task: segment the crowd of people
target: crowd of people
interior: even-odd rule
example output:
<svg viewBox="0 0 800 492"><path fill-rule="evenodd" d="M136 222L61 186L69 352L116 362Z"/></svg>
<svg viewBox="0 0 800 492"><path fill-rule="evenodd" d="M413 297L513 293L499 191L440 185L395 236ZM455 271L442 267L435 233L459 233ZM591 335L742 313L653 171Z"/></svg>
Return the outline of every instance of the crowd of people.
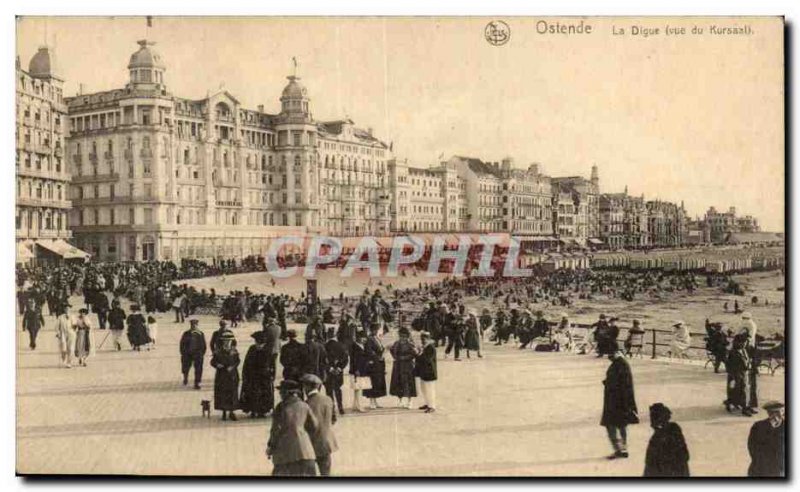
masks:
<svg viewBox="0 0 800 492"><path fill-rule="evenodd" d="M633 375L624 355L631 355L635 337L645 333L636 320L623 341L617 318L600 315L586 336L579 336L566 312L549 321L541 308L570 306L574 300L601 295L629 300L639 295L656 295L670 289L691 292L697 285L695 277L684 273L563 271L523 279L452 278L407 289L368 289L356 300L342 296L323 302L277 294L255 294L247 288L222 295L178 283L182 277L241 267L221 265L208 270L200 263L153 262L137 264L71 266L17 271L23 328L30 333L30 349L36 349L36 334L44 325L44 306L55 319L62 364L84 366L97 348L90 313L97 314L97 329L111 331L111 350L122 350L125 333L132 351L156 349L158 336L157 313L175 312L175 324L189 323L178 344L183 383L200 390L206 358L215 372L213 405L225 421L238 421L237 410L255 419L273 416L267 452L277 475L330 475L332 454L338 447L333 430L337 415L344 414L343 387L352 391L352 412L361 413L380 408L382 397L394 396L400 409L411 409L419 391L423 400L419 411L436 413L437 350L443 346L444 359L484 358L486 337L496 346L509 345L541 351L568 351L610 358L606 377L601 425L605 427L613 449L610 459L627 458L627 426L639 422L633 387ZM724 365L728 375L725 408L749 417L758 411L756 329L750 313L742 313L743 325L737 333L723 333L719 324L707 323L709 353L713 353L715 372ZM654 430L646 456L645 476L688 476L689 452L679 425L671 421L671 411L662 402L650 406L650 423ZM777 402L767 403L768 419L753 426L748 445L753 460L750 472L753 476L771 476L783 473L783 405ZM261 329L251 334L254 342L241 360L233 330L245 321L261 320ZM685 352L691 342L684 322L675 322L670 351ZM218 314L221 323L207 344L196 314ZM298 332L287 325L292 305L301 307L306 326L302 344ZM492 299L495 311L470 309L470 296ZM82 294L85 305L73 319L68 298ZM382 336L397 325L397 340L387 348ZM130 301L129 314L122 307L124 298ZM387 355L391 355L391 371L387 371ZM419 343L415 343L412 331L418 332ZM257 262L245 268L262 268Z"/></svg>

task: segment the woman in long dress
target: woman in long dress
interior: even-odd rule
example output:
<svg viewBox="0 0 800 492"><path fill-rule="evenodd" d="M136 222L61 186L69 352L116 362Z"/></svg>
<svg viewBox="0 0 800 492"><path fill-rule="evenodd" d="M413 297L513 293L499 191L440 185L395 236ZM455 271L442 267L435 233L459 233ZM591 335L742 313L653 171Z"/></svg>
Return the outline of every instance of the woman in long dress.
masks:
<svg viewBox="0 0 800 492"><path fill-rule="evenodd" d="M482 336L479 322L474 311L470 311L465 323L466 327L465 344L467 358L470 358L470 351L476 351L479 358L483 357L481 353L481 344Z"/></svg>
<svg viewBox="0 0 800 492"><path fill-rule="evenodd" d="M407 328L401 328L399 331L399 340L394 343L390 348L390 352L394 358L391 377L390 390L391 395L398 397L399 401L399 407L403 408L410 409L412 404L412 398L417 396L416 387L414 376L415 359L418 354L418 350L410 339L410 334Z"/></svg>
<svg viewBox="0 0 800 492"><path fill-rule="evenodd" d="M220 338L220 348L213 354L210 365L216 369L214 384L214 409L222 411L222 420L237 420L234 411L239 408L239 378L238 367L240 363L239 353L233 345L235 338L232 333L226 332Z"/></svg>
<svg viewBox="0 0 800 492"><path fill-rule="evenodd" d="M689 330L687 325L681 321L678 321L673 327L672 340L670 346L671 357L678 357L687 358L688 356L686 352L689 349L691 341Z"/></svg>
<svg viewBox="0 0 800 492"><path fill-rule="evenodd" d="M378 404L377 399L387 395L386 381L386 372L384 354L385 349L377 334L380 328L378 324L374 324L370 326L370 335L364 345L364 350L368 361L367 374L370 378L371 388L364 391L364 396L370 400L370 409L381 408Z"/></svg>
<svg viewBox="0 0 800 492"><path fill-rule="evenodd" d="M749 380L748 375L750 368L751 361L747 349L747 336L739 334L735 336L733 342L733 347L729 354L725 364L727 375L727 399L723 402L727 411L731 412L735 409L741 409L743 414L749 416L753 413L747 406L748 384Z"/></svg>
<svg viewBox="0 0 800 492"><path fill-rule="evenodd" d="M76 334L75 355L80 366L87 366L86 360L93 354L95 349L93 335L93 328L88 317L88 310L84 308L79 310L79 315L76 322Z"/></svg>
<svg viewBox="0 0 800 492"><path fill-rule="evenodd" d="M254 418L263 418L274 409L274 375L271 362L271 350L266 344L266 333L261 330L250 335L255 339L255 344L248 349L242 368L242 384L240 402L243 411L249 413Z"/></svg>

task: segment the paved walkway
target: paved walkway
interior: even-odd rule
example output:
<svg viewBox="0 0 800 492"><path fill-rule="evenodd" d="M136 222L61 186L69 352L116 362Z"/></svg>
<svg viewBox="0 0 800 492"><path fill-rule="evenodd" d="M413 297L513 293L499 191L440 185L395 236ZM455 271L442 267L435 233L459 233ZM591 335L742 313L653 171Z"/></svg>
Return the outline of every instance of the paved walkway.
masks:
<svg viewBox="0 0 800 492"><path fill-rule="evenodd" d="M359 415L347 414L335 427L341 450L333 456L335 475L472 476L637 476L643 471L644 454L651 431L646 421L648 405L660 400L671 407L686 436L691 454L692 475L719 476L745 475L748 462L746 439L752 419L726 414L721 404L725 390L725 376L695 365L636 359L632 361L637 401L644 421L629 431L631 459L611 462L602 458L610 451L603 428L598 425L602 406L602 383L608 361L586 356L521 351L512 346L487 347L485 359L443 360L440 349L438 396L440 410L434 414L392 408L397 401L389 397L382 399L383 409ZM37 351L27 349L27 333L19 333L17 372L17 470L21 473L57 473L266 475L273 469L264 454L270 420L221 421L218 412L209 420L201 417L200 399L212 399L214 371L207 363L201 392L181 386L177 339L184 328L171 323L169 315L160 316L158 349L147 352L112 352L108 341L86 368L59 368L53 329L41 332ZM760 378L760 396L764 399L784 397L784 376L779 374ZM253 323L236 331L240 352L244 354L258 325ZM210 317L201 320L208 339L216 320ZM98 345L107 332L96 331Z"/></svg>

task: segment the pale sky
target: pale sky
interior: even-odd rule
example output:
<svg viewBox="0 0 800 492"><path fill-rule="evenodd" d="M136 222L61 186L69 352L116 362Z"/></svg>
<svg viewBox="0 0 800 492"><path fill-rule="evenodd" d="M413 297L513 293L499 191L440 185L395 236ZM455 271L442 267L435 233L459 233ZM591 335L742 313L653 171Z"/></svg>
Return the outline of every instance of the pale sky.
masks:
<svg viewBox="0 0 800 492"><path fill-rule="evenodd" d="M165 77L168 90L179 97L200 98L223 85L249 109L263 103L267 112L279 112L279 95L292 69L291 57L299 59L299 74L309 93L313 117L324 120L350 116L359 127L372 127L379 138L393 142L396 156L425 167L455 153L495 161L511 155L519 167L538 161L546 175L589 175L592 164L599 165L602 192L621 192L627 184L630 194L685 203L690 216L702 215L709 206L758 216L764 230L784 231L784 128L783 23L779 18L736 19L586 18L594 32L582 35L537 34L537 21L557 22L554 18L504 18L511 28L511 40L504 46L491 46L483 37L487 18L245 18L155 17L149 30L144 17L46 18L19 19L17 51L24 67L44 40L54 48L67 95L74 95L82 83L86 93L123 87L127 80L127 62L141 38L152 39L167 66ZM750 26L754 33L744 36L707 34L711 26ZM665 25L705 28L705 35L666 36ZM629 35L633 25L661 28L661 34L645 38ZM626 36L612 36L612 28L627 30Z"/></svg>

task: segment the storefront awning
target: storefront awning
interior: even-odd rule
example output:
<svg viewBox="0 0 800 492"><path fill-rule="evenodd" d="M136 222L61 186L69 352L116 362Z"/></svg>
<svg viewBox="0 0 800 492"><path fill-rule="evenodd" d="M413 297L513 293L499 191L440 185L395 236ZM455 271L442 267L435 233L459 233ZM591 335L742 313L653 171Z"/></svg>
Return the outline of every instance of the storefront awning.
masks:
<svg viewBox="0 0 800 492"><path fill-rule="evenodd" d="M88 259L91 255L71 245L60 239L50 241L40 240L36 242L36 245L41 247L65 259Z"/></svg>

